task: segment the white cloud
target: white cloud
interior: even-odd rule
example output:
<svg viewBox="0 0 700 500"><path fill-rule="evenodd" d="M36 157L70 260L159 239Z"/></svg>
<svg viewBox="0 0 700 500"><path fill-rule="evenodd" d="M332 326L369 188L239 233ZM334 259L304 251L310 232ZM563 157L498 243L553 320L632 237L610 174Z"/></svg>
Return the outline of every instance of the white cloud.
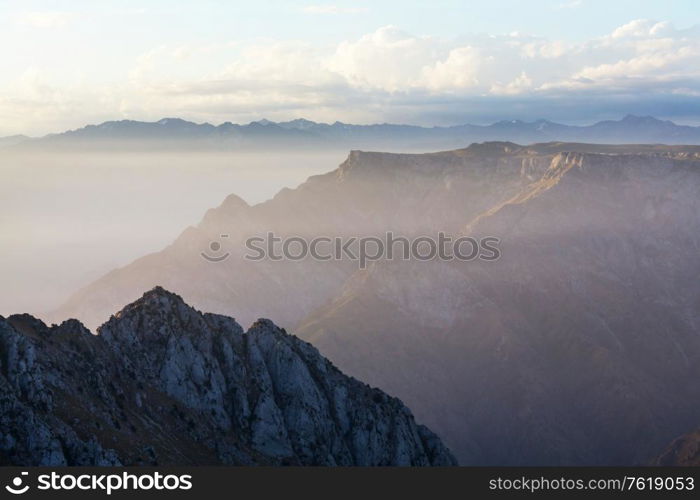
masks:
<svg viewBox="0 0 700 500"><path fill-rule="evenodd" d="M700 89L700 69L697 64L700 53L700 34L695 30L676 30L670 23L645 20L634 20L616 29L608 36L588 42L581 48L578 56L579 68L563 79L551 78L540 86L540 90L579 90L592 89L613 92L625 91L632 92L636 89L646 92L677 93L682 88L688 89L688 82Z"/></svg>
<svg viewBox="0 0 700 500"><path fill-rule="evenodd" d="M533 81L524 71L505 86L497 82L491 86L491 93L497 95L517 95L533 89Z"/></svg>
<svg viewBox="0 0 700 500"><path fill-rule="evenodd" d="M570 47L567 43L560 41L553 41L539 40L533 42L527 43L522 46L522 54L527 57L534 59L538 58L549 59L555 59L566 55L570 48Z"/></svg>
<svg viewBox="0 0 700 500"><path fill-rule="evenodd" d="M258 81L264 85L275 82L285 85L302 85L322 87L338 77L324 67L324 58L322 53L312 45L306 42L288 41L271 41L248 46L239 51L235 60L219 74L217 78L253 81Z"/></svg>
<svg viewBox="0 0 700 500"><path fill-rule="evenodd" d="M326 68L344 78L350 86L366 89L373 89L391 92L403 91L422 86L424 82L422 72L424 67L431 64L438 58L440 51L440 41L430 37L418 37L405 33L393 26L385 26L354 41L346 41L341 43L327 60Z"/></svg>
<svg viewBox="0 0 700 500"><path fill-rule="evenodd" d="M446 90L462 90L476 87L479 83L479 70L484 58L480 51L470 46L466 46L452 49L446 59L437 61L434 65L423 67L424 84L427 88L433 91Z"/></svg>
<svg viewBox="0 0 700 500"><path fill-rule="evenodd" d="M638 19L630 22L615 29L611 35L612 38L639 38L653 36L659 36L673 31L671 25L668 23L655 22L650 20L642 19Z"/></svg>

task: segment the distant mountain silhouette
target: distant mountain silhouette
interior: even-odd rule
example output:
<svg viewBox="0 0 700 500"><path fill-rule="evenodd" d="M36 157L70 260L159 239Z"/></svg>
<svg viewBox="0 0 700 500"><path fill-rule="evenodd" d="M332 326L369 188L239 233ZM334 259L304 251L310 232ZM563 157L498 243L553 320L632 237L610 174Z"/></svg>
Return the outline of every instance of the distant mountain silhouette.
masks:
<svg viewBox="0 0 700 500"><path fill-rule="evenodd" d="M0 137L0 148L10 146L14 146L23 142L30 140L30 138L24 135L12 135L14 136Z"/></svg>
<svg viewBox="0 0 700 500"><path fill-rule="evenodd" d="M50 148L107 148L114 147L212 150L333 148L348 149L377 149L411 151L460 148L474 142L493 141L511 141L523 144L556 141L611 144L615 143L700 144L700 127L686 126L648 116L629 115L617 121L603 121L587 126L566 125L544 120L526 122L518 120L500 121L487 126L469 124L445 127L427 127L391 124L356 125L337 122L330 124L301 119L277 123L264 119L243 125L227 122L217 126L207 123L198 124L177 118L165 118L156 122L144 122L128 120L113 121L34 139L18 136L0 139L0 147L11 147L23 149Z"/></svg>

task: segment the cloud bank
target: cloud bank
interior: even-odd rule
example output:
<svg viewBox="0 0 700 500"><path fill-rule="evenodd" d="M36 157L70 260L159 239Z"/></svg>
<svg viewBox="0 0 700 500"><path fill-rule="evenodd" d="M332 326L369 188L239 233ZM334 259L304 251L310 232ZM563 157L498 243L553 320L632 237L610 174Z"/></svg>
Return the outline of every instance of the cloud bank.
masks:
<svg viewBox="0 0 700 500"><path fill-rule="evenodd" d="M542 117L570 121L587 121L640 111L691 123L699 121L700 69L700 27L678 29L666 22L634 20L601 37L575 43L519 33L504 35L470 35L457 40L408 33L395 26L385 26L359 37L326 47L297 40L259 40L254 43L231 42L210 44L154 47L137 58L121 80L97 85L77 82L57 84L39 68L32 68L15 80L5 84L0 99L0 122L21 127L54 130L115 118L157 119L167 115L217 123L228 120L242 122L263 117L280 120L303 116L314 120L360 122L396 121L423 124L443 124L511 118L533 119Z"/></svg>

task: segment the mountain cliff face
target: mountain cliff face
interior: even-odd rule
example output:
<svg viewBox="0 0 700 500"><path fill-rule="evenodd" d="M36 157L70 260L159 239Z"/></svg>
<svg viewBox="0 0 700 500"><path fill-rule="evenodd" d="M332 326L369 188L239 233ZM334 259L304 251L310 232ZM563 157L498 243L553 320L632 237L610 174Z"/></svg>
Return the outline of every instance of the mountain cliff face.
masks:
<svg viewBox="0 0 700 500"><path fill-rule="evenodd" d="M268 320L257 320L246 333L232 318L197 312L173 294L157 287L116 314L93 335L75 319L50 327L27 314L0 319L0 462L17 465L136 465L140 464L333 465L401 465L410 466L455 465L454 458L431 431L415 422L411 413L400 401L342 374L313 347L281 330Z"/></svg>
<svg viewBox="0 0 700 500"><path fill-rule="evenodd" d="M295 190L283 190L273 200L251 207L232 196L169 247L115 271L75 295L60 313L98 323L142 289L161 283L183 295L197 307L228 315L237 307L239 319L247 323L262 315L276 318L315 345L341 369L401 397L423 421L440 434L464 464L648 464L668 442L700 422L700 335L700 286L696 278L700 272L700 148L684 146L617 146L553 143L525 146L501 142L474 145L461 150L419 155L353 152L337 170L311 179ZM499 237L502 257L494 262L379 260L362 271L349 261L247 261L242 258L245 238L270 231L278 235L321 236L376 235L391 231L405 236L446 234ZM231 256L215 265L198 256L216 239Z"/></svg>
<svg viewBox="0 0 700 500"><path fill-rule="evenodd" d="M343 368L396 393L445 438L464 463L515 464L647 464L663 445L696 422L700 414L698 378L700 374L700 285L695 278L700 271L697 255L700 244L700 164L683 156L556 154L544 175L511 200L476 218L466 226L471 235L496 235L501 238L502 258L496 262L379 262L349 283L340 296L305 319L297 331ZM411 373L396 367L420 367ZM380 353L392 353L390 362Z"/></svg>

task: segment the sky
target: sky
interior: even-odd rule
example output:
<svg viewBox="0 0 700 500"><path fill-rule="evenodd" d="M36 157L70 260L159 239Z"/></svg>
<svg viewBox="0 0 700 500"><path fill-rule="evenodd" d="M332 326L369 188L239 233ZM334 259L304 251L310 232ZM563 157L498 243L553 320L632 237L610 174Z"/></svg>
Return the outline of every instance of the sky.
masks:
<svg viewBox="0 0 700 500"><path fill-rule="evenodd" d="M264 118L278 121L302 117L316 121L362 123L388 122L433 125L488 123L502 119L549 119L566 123L587 123L631 114L652 115L681 123L700 124L700 3L695 0L626 0L352 1L158 1L66 1L0 0L0 136L23 134L36 136L109 120L129 119L155 121L168 116L217 124L227 121L243 123Z"/></svg>

